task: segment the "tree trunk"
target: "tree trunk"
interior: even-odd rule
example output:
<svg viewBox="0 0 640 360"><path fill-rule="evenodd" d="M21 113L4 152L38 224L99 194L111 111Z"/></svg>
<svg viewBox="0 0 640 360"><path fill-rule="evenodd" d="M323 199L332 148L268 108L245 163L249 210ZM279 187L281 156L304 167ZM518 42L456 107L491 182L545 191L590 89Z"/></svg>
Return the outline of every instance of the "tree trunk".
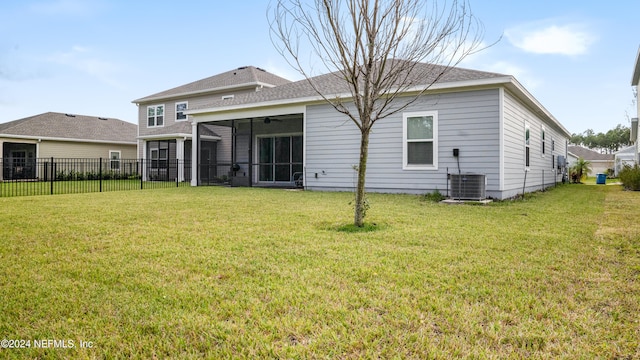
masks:
<svg viewBox="0 0 640 360"><path fill-rule="evenodd" d="M358 177L355 198L354 225L361 228L364 224L364 219L366 211L365 196L365 181L369 140L369 129L363 129L361 133L360 154L358 169Z"/></svg>

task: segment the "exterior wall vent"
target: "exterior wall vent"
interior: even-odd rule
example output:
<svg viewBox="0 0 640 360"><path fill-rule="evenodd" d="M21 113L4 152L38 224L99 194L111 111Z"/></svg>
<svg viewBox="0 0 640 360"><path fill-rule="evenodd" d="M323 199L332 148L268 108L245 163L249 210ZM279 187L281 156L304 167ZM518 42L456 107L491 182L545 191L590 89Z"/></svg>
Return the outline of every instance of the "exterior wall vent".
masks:
<svg viewBox="0 0 640 360"><path fill-rule="evenodd" d="M486 197L486 176L483 174L451 174L450 178L451 182L452 198L456 199L473 200L484 200Z"/></svg>

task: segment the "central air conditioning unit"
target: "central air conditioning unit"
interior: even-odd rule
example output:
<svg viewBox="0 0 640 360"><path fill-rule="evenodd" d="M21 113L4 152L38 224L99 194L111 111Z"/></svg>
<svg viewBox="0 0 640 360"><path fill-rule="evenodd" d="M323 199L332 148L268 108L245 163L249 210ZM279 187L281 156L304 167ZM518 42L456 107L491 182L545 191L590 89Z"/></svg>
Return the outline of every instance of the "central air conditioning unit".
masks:
<svg viewBox="0 0 640 360"><path fill-rule="evenodd" d="M484 200L486 197L486 176L483 174L450 174L452 197L453 199L476 200Z"/></svg>

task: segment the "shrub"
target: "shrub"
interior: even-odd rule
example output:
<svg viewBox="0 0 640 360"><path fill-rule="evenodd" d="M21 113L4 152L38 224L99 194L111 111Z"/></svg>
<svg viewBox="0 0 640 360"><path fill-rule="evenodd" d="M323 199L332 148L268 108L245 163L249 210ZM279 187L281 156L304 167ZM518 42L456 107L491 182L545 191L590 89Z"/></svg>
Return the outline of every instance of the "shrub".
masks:
<svg viewBox="0 0 640 360"><path fill-rule="evenodd" d="M426 201L439 202L445 199L445 196L440 193L437 189L431 193L428 193L424 195L424 198Z"/></svg>
<svg viewBox="0 0 640 360"><path fill-rule="evenodd" d="M625 165L619 174L619 179L625 189L630 190L636 191L640 191L640 168L637 164L632 167L628 165Z"/></svg>

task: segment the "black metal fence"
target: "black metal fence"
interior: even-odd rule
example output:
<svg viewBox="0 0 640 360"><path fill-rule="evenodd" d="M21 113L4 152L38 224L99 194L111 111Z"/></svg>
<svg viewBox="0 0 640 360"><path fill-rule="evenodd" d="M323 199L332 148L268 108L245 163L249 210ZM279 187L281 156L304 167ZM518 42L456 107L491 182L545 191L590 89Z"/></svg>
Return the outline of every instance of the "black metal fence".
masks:
<svg viewBox="0 0 640 360"><path fill-rule="evenodd" d="M79 193L98 192L162 188L188 186L191 180L191 162L182 160L118 159L106 159L36 158L10 158L0 158L0 197Z"/></svg>

